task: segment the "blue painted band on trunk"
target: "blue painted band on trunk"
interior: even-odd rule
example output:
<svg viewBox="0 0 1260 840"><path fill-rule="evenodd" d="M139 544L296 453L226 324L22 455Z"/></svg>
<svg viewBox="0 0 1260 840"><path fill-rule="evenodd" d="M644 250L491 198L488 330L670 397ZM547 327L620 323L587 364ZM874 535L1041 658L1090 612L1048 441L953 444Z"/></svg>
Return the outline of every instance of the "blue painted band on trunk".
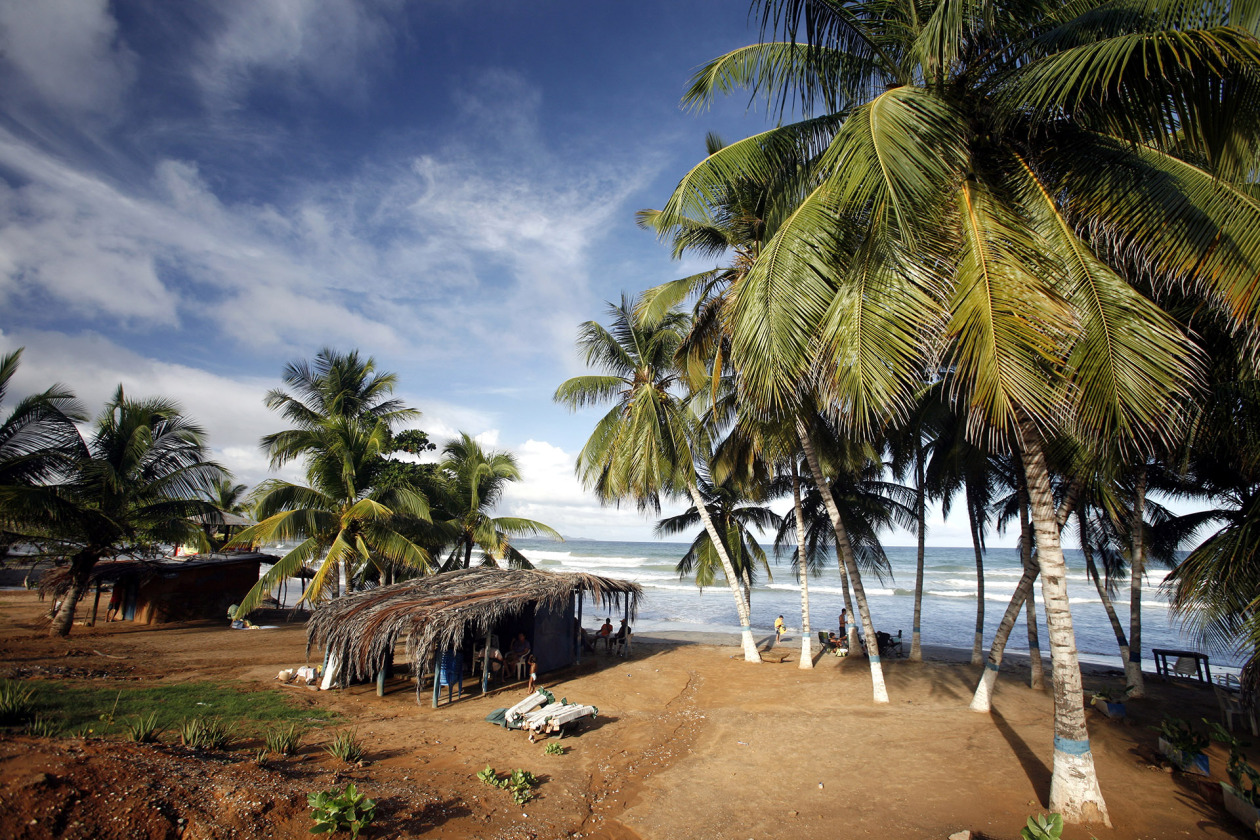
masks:
<svg viewBox="0 0 1260 840"><path fill-rule="evenodd" d="M870 662L874 664L879 664L881 660L879 655L874 655L869 657L868 657Z"/></svg>
<svg viewBox="0 0 1260 840"><path fill-rule="evenodd" d="M1087 740L1076 740L1066 739L1055 735L1054 742L1054 747L1055 751L1071 755L1081 756L1090 752L1090 742Z"/></svg>
<svg viewBox="0 0 1260 840"><path fill-rule="evenodd" d="M1140 651L1135 651L1131 650L1129 656L1129 661L1135 663L1141 663L1141 656Z"/></svg>
<svg viewBox="0 0 1260 840"><path fill-rule="evenodd" d="M996 672L999 670L999 666L991 661L987 661L985 665L986 669Z"/></svg>
<svg viewBox="0 0 1260 840"><path fill-rule="evenodd" d="M921 632L921 627L916 626L912 628L912 632L916 634L920 634Z"/></svg>

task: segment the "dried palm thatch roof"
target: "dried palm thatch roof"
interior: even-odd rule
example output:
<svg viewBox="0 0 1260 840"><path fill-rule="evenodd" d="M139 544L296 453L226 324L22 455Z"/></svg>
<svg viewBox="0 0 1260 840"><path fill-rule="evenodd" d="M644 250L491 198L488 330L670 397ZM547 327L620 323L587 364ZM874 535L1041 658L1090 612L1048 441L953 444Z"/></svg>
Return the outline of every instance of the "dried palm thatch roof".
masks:
<svg viewBox="0 0 1260 840"><path fill-rule="evenodd" d="M521 613L530 604L562 609L576 591L590 593L596 603L609 609L620 608L623 599L632 618L643 594L639 584L582 573L554 573L535 570L508 570L487 565L414 579L341 598L318 607L308 623L308 656L312 645L322 648L336 663L335 679L342 683L371 678L391 661L395 644L400 637L406 638L406 651L416 675L434 651L458 647L469 629L476 636L485 636L503 618Z"/></svg>
<svg viewBox="0 0 1260 840"><path fill-rule="evenodd" d="M221 553L193 555L180 559L129 559L97 562L89 575L89 587L99 583L116 584L125 578L133 577L142 583L155 575L215 565L221 565L252 561L267 563L273 563L280 559L273 555L251 552L229 552ZM69 590L71 581L71 566L65 565L52 570L41 578L39 589L45 596L51 595L59 598Z"/></svg>

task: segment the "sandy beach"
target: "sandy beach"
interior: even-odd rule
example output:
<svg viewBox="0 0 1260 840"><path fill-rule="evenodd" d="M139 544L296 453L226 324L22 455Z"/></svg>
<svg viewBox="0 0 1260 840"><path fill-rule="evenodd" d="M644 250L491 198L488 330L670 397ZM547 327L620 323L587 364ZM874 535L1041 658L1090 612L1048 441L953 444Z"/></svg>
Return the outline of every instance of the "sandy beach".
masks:
<svg viewBox="0 0 1260 840"><path fill-rule="evenodd" d="M1016 838L1028 815L1044 811L1048 793L1052 738L1050 693L1027 688L1027 663L1011 657L1001 673L992 716L967 710L978 671L951 649L929 648L922 663L893 659L886 669L891 704L873 704L866 660L821 656L812 671L798 668L799 638L792 634L769 653L783 662L745 664L730 634L666 634L638 637L630 660L598 654L577 668L540 679L559 695L599 707L599 718L560 742L567 753L548 757L522 733L487 725L484 716L525 696L521 685L432 709L405 678L393 680L384 699L370 685L325 692L276 685L276 671L304 663L305 632L299 623L265 631L233 631L213 622L142 626L126 623L75 628L69 640L50 639L33 593L0 592L0 676L132 684L163 681L232 680L243 689L283 689L312 712L338 711L368 748L364 767L340 767L322 750L337 728L314 732L298 756L258 768L250 757L259 744L241 741L230 753L198 758L173 745L142 746L114 740L0 738L0 836L15 838L308 837L306 793L352 780L382 803L370 836L466 838L569 838L700 840L707 838L944 838L963 829L987 838ZM1067 838L1249 837L1213 798L1213 785L1170 771L1156 758L1154 726L1165 716L1219 718L1209 688L1150 680L1150 698L1129 704L1130 718L1117 722L1089 712L1091 742L1113 826L1069 826ZM521 807L474 777L488 763L501 771L527 768L542 780L536 799ZM1119 687L1119 676L1090 668L1086 688ZM1222 779L1226 757L1215 743L1210 752L1213 776Z"/></svg>

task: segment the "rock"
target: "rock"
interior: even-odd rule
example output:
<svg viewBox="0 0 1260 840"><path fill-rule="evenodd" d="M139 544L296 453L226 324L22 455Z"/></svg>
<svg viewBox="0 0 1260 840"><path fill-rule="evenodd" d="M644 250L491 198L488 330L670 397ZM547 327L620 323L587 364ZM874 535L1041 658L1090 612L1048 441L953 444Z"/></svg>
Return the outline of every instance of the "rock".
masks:
<svg viewBox="0 0 1260 840"><path fill-rule="evenodd" d="M791 817L797 817L799 813L795 810L789 810L787 814Z"/></svg>
<svg viewBox="0 0 1260 840"><path fill-rule="evenodd" d="M970 830L964 830L951 834L947 840L971 840L972 836Z"/></svg>

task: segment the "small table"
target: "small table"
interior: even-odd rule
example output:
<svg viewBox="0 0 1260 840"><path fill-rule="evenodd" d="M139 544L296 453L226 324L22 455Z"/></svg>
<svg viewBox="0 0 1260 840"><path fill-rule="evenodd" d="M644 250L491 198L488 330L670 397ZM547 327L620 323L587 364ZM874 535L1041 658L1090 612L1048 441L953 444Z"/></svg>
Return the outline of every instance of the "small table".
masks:
<svg viewBox="0 0 1260 840"><path fill-rule="evenodd" d="M1191 678L1190 674L1178 668L1179 660L1193 659L1195 672L1194 678L1203 683L1211 683L1212 679L1211 675L1208 655L1193 651L1165 649L1152 649L1157 674L1166 677L1182 677ZM1169 657L1174 660L1172 668L1169 667Z"/></svg>

